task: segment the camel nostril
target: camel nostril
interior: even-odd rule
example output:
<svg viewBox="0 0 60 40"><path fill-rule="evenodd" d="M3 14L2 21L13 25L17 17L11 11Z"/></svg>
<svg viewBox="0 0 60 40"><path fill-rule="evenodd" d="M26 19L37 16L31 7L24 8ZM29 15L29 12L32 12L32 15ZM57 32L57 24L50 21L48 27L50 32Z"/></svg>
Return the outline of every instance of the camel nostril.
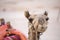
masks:
<svg viewBox="0 0 60 40"><path fill-rule="evenodd" d="M45 27L40 27L43 29Z"/></svg>

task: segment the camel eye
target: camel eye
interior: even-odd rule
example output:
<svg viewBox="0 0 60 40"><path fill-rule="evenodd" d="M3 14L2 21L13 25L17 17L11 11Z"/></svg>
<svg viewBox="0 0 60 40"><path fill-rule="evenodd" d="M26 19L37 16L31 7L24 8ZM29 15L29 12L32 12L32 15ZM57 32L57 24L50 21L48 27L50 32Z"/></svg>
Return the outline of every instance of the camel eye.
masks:
<svg viewBox="0 0 60 40"><path fill-rule="evenodd" d="M29 20L32 24L33 19L31 18Z"/></svg>
<svg viewBox="0 0 60 40"><path fill-rule="evenodd" d="M46 21L50 20L48 19L50 18L46 18Z"/></svg>

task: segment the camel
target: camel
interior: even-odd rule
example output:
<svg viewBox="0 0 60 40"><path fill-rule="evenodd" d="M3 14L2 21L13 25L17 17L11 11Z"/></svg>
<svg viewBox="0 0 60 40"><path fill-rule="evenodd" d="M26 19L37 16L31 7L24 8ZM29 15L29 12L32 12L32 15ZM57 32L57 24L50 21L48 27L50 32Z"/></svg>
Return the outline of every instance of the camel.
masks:
<svg viewBox="0 0 60 40"><path fill-rule="evenodd" d="M48 20L49 20L47 11L44 12L44 14L36 14L38 15L35 14L33 15L28 12L30 11L25 11L24 14L25 16L28 20L28 40L39 40L41 35L45 32L47 28Z"/></svg>

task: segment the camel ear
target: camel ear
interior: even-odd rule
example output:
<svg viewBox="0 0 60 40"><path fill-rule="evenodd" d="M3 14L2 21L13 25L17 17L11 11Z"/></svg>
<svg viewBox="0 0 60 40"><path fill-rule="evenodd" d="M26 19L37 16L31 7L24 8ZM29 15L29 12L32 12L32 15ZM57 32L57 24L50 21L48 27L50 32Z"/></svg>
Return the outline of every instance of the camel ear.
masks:
<svg viewBox="0 0 60 40"><path fill-rule="evenodd" d="M45 11L44 15L48 16L48 13Z"/></svg>
<svg viewBox="0 0 60 40"><path fill-rule="evenodd" d="M24 14L27 19L30 15L29 12L29 11L25 11L25 14Z"/></svg>

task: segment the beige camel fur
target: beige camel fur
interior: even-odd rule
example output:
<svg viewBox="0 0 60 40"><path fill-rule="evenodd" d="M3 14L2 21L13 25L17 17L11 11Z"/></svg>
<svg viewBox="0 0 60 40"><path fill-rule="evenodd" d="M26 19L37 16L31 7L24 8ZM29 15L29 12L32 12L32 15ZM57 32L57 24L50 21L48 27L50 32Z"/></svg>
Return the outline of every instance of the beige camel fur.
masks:
<svg viewBox="0 0 60 40"><path fill-rule="evenodd" d="M30 15L29 11L25 11L25 16L28 20L29 21L28 24L28 40L39 40L42 33L46 31L48 22L49 17L48 19L48 14L45 10L44 14L32 15L33 14Z"/></svg>

